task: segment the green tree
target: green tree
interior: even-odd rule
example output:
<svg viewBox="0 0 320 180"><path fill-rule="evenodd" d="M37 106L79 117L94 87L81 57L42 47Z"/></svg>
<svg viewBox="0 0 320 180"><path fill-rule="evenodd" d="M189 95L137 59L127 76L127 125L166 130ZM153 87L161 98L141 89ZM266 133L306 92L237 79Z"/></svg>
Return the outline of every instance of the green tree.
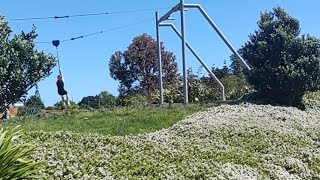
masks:
<svg viewBox="0 0 320 180"><path fill-rule="evenodd" d="M207 102L216 100L216 93L212 93L214 88L208 85L209 84L208 81L210 81L210 78L208 77L201 76L202 67L200 67L195 75L190 67L187 71L188 81L188 85L189 101L192 102L199 102L202 104L203 102Z"/></svg>
<svg viewBox="0 0 320 180"><path fill-rule="evenodd" d="M302 97L306 92L313 92L320 89L320 40L309 35L305 35L299 36L300 32L300 28L299 21L292 17L279 7L270 12L261 13L261 18L258 23L259 29L249 36L250 40L241 48L240 52L244 59L248 62L252 69L247 75L248 82L254 86L254 88L264 95L277 101L277 102L291 106L292 105L296 106L301 105Z"/></svg>
<svg viewBox="0 0 320 180"><path fill-rule="evenodd" d="M233 74L233 70L231 65L230 64L230 69L226 64L226 60L223 67L221 68L215 67L211 67L212 71L224 86L225 88L225 96L227 100L236 100L243 96L244 95L249 92L250 88L244 77L243 73L239 73L238 75ZM208 101L214 101L221 100L222 95L221 88L214 80L210 75L210 77L206 76L202 76L200 79L201 83L197 83L193 85L195 90L200 90L203 92L196 92L200 95L196 95L201 98L203 99L201 100Z"/></svg>
<svg viewBox="0 0 320 180"><path fill-rule="evenodd" d="M212 70L212 71L216 76L218 79L221 79L226 77L230 75L230 70L228 66L226 64L226 60L224 60L224 66L222 68L214 67L213 65ZM214 79L210 77L212 80Z"/></svg>
<svg viewBox="0 0 320 180"><path fill-rule="evenodd" d="M97 95L93 96L88 96L83 98L78 104L83 108L91 108L95 109L104 108L111 108L116 106L117 98L110 93L106 91L103 91Z"/></svg>
<svg viewBox="0 0 320 180"><path fill-rule="evenodd" d="M240 62L239 62L234 54L233 53L230 57L231 65L230 63L230 68L231 74L236 75L236 76L245 78L244 75L243 70L244 72L244 69ZM241 49L237 51L239 52L237 53L242 54L241 51Z"/></svg>
<svg viewBox="0 0 320 180"><path fill-rule="evenodd" d="M152 100L152 96L158 88L158 77L159 71L157 63L157 55L156 46L157 42L150 36L146 34L142 34L142 35L135 37L132 42L124 52L118 51L113 54L110 59L109 64L109 68L111 77L120 82L119 91L120 96L126 96L131 94L140 93L144 94L147 98L150 103ZM178 78L179 76L177 67L176 58L172 52L167 52L161 42L161 50L163 74L163 78L164 86L172 85L173 84L178 83Z"/></svg>
<svg viewBox="0 0 320 180"><path fill-rule="evenodd" d="M212 73L221 81L221 80L226 78L231 75L231 69L229 69L229 68L226 64L226 60L224 60L224 66L221 68L215 67L214 64L212 68L211 66ZM211 76L207 77L203 77L200 79L208 85L211 86L216 84L216 83L213 77Z"/></svg>
<svg viewBox="0 0 320 180"><path fill-rule="evenodd" d="M78 104L80 107L85 108L90 108L97 109L99 108L99 104L98 99L94 96L87 96L83 98L82 99Z"/></svg>
<svg viewBox="0 0 320 180"><path fill-rule="evenodd" d="M131 95L124 97L126 98L121 99L122 106L129 107L143 107L147 105L147 100L146 96L142 94L137 93L135 94L131 94Z"/></svg>
<svg viewBox="0 0 320 180"><path fill-rule="evenodd" d="M169 87L165 88L163 93L164 95L164 102L169 103L169 106L174 103L178 103L182 102L182 97L183 95L181 86L172 86L174 87Z"/></svg>
<svg viewBox="0 0 320 180"><path fill-rule="evenodd" d="M194 74L192 68L188 68L187 70L188 88L188 93L189 101L192 102L198 101L199 97L200 93L201 94L200 90L202 90L201 82L200 82L199 78L199 74Z"/></svg>
<svg viewBox="0 0 320 180"><path fill-rule="evenodd" d="M111 108L116 106L116 103L117 97L116 97L110 93L106 91L102 91L101 93L96 96L96 98L100 98L100 107L107 108Z"/></svg>
<svg viewBox="0 0 320 180"><path fill-rule="evenodd" d="M29 97L26 102L26 107L41 109L44 109L45 107L45 106L40 97L35 95L33 95Z"/></svg>
<svg viewBox="0 0 320 180"><path fill-rule="evenodd" d="M116 51L111 57L109 62L109 66L110 74L113 79L118 80L120 84L118 89L120 96L125 96L131 94L135 91L135 88L133 83L138 80L137 77L135 70L131 65L132 61L131 63L129 60L124 59L124 53L120 51Z"/></svg>
<svg viewBox="0 0 320 180"><path fill-rule="evenodd" d="M221 80L225 88L225 95L227 100L237 100L246 94L250 92L250 87L246 80L243 76L231 75L228 76L222 79ZM215 88L219 88L218 86Z"/></svg>
<svg viewBox="0 0 320 180"><path fill-rule="evenodd" d="M17 34L10 38L11 30L4 18L5 17L0 16L0 111L9 105L18 101L33 87L42 79L50 75L52 69L55 65L55 61L54 57L50 54L46 54L43 52L38 52L35 48L35 40L37 36L34 26L31 31L32 32L26 33L22 32L21 34Z"/></svg>

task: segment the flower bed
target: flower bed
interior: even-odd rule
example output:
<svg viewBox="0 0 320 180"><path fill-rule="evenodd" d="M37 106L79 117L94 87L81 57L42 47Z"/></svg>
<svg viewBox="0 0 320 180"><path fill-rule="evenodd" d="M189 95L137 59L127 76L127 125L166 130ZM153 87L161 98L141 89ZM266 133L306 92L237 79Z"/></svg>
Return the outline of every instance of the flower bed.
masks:
<svg viewBox="0 0 320 180"><path fill-rule="evenodd" d="M144 179L206 179L210 178L225 179L262 179L266 178L287 179L305 179L320 178L320 114L317 110L301 111L295 108L291 108L244 104L242 105L225 105L208 109L190 116L171 127L160 131L136 136L106 136L94 134L85 134L66 132L27 132L24 140L38 143L36 152L32 158L37 161L44 160L47 164L40 173L46 175L51 179Z"/></svg>

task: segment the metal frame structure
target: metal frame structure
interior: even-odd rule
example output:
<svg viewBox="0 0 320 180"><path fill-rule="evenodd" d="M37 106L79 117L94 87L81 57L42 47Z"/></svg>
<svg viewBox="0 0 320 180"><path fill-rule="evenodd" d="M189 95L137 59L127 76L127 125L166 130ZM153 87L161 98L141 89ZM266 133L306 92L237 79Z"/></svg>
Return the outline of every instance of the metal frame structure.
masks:
<svg viewBox="0 0 320 180"><path fill-rule="evenodd" d="M214 79L218 83L222 90L222 98L225 102L225 93L223 84L219 80L206 65L186 40L185 33L185 8L194 8L198 9L212 27L224 42L237 58L237 59L243 66L249 70L252 70L248 65L234 48L224 35L222 32L209 16L203 8L198 4L184 4L184 0L180 0L180 3L175 6L168 12L160 18L158 12L156 12L156 20L157 46L158 55L159 77L160 99L160 105L162 105L164 101L163 98L163 93L162 70L161 52L160 39L160 35L159 26L167 26L171 27L182 40L182 51L183 73L183 84L184 100L184 104L188 104L188 88L186 64L186 52L185 47L187 46L189 49L197 59L205 68L208 72ZM164 21L169 20L171 14L180 10L181 22L181 35L177 28L171 23L161 23Z"/></svg>
<svg viewBox="0 0 320 180"><path fill-rule="evenodd" d="M221 82L210 69L204 62L192 47L186 40L186 45L190 51L201 64L214 79L219 86L220 86L222 93L222 100L225 101L225 88L223 84ZM160 23L159 26L166 26L171 27L180 39L182 39L182 36L176 27L171 23Z"/></svg>

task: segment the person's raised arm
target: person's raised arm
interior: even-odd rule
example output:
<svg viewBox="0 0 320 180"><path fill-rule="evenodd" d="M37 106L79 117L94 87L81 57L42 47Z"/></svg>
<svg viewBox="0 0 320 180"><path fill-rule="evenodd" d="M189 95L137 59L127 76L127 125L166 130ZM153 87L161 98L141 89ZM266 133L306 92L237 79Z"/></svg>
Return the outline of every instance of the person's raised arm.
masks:
<svg viewBox="0 0 320 180"><path fill-rule="evenodd" d="M61 69L59 69L59 74L61 77L63 81L64 81L64 80Z"/></svg>

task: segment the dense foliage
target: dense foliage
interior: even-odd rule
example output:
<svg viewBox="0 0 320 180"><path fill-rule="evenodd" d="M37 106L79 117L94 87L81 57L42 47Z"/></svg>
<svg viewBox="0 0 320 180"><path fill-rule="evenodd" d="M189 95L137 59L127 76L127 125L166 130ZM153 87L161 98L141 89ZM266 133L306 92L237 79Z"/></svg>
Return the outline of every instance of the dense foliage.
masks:
<svg viewBox="0 0 320 180"><path fill-rule="evenodd" d="M45 107L45 106L40 97L36 95L34 95L30 96L27 100L25 104L26 106L27 107L31 108L44 109Z"/></svg>
<svg viewBox="0 0 320 180"><path fill-rule="evenodd" d="M129 45L127 50L123 52L119 51L115 52L111 57L109 63L109 68L111 77L120 82L119 91L120 97L126 96L135 93L141 93L146 96L149 103L153 101L152 97L155 92L159 90L158 79L159 70L158 66L156 46L157 42L150 36L146 34L142 34L142 35L135 37L130 45ZM178 83L178 78L179 76L177 66L176 58L172 52L166 51L162 43L161 44L162 67L163 71L163 82L165 87L173 85Z"/></svg>
<svg viewBox="0 0 320 180"><path fill-rule="evenodd" d="M9 130L6 130L2 128L0 130L0 179L6 180L17 179L30 179L41 178L35 174L38 174L41 167L41 162L36 163L32 160L29 159L29 157L33 152L34 148L29 144L22 143L17 140L22 135L21 131L17 131L17 127Z"/></svg>
<svg viewBox="0 0 320 180"><path fill-rule="evenodd" d="M250 35L250 39L239 51L243 58L248 62L252 69L247 75L248 82L253 85L255 89L265 96L285 105L293 105L297 106L301 105L303 95L307 92L313 92L320 89L320 40L310 35L305 35L299 36L300 32L300 26L299 21L288 14L282 9L278 7L272 10L274 11L262 13L260 21L258 23L259 29Z"/></svg>
<svg viewBox="0 0 320 180"><path fill-rule="evenodd" d="M62 105L62 104L61 102L58 102L54 104L53 107L49 107L46 109L50 109L61 110L66 108ZM80 108L78 104L73 101L69 101L70 105L67 106L67 109L78 109Z"/></svg>
<svg viewBox="0 0 320 180"><path fill-rule="evenodd" d="M117 104L117 97L114 96L110 93L106 91L104 91L95 96L88 96L83 98L78 104L83 108L91 108L95 109L106 108L112 108L116 106Z"/></svg>
<svg viewBox="0 0 320 180"><path fill-rule="evenodd" d="M50 75L50 72L55 65L55 60L51 54L46 54L35 49L35 40L37 36L35 29L35 27L33 27L31 32L27 33L22 32L21 34L17 34L10 38L11 30L4 18L5 17L0 16L0 111L9 105L18 101L27 94L28 90L35 86L37 82L46 77Z"/></svg>
<svg viewBox="0 0 320 180"><path fill-rule="evenodd" d="M204 103L216 101L222 101L222 91L221 89L211 76L206 76L202 75L202 71L200 67L197 73L193 73L191 67L188 71L189 93L189 98L190 102L197 102ZM212 71L217 77L224 86L225 90L225 95L227 100L236 100L238 99L250 91L250 87L247 83L243 75L237 75L233 74L230 68L225 65L222 68L212 67Z"/></svg>

